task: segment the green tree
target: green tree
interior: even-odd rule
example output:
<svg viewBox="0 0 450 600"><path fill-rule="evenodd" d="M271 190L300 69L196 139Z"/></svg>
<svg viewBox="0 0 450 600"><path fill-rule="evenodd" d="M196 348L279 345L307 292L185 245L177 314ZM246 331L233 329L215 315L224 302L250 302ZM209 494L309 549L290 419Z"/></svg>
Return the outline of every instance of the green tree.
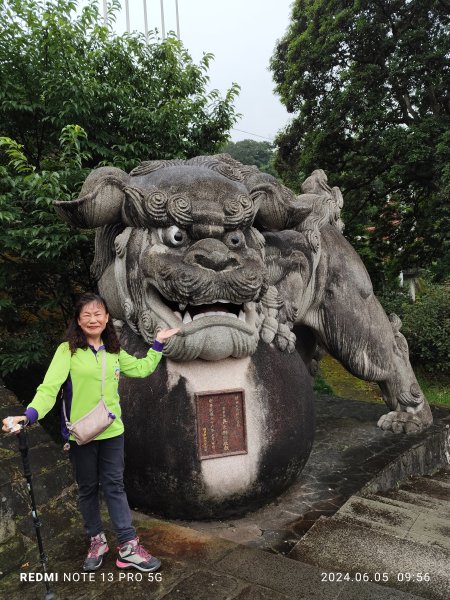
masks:
<svg viewBox="0 0 450 600"><path fill-rule="evenodd" d="M237 142L228 141L222 149L222 152L228 153L235 159L244 164L251 165L256 165L261 171L266 172L274 176L278 176L274 166L275 153L273 144L267 141L261 142L249 139L245 139Z"/></svg>
<svg viewBox="0 0 450 600"><path fill-rule="evenodd" d="M287 183L296 186L314 169L320 167L326 171L332 184L340 186L345 197L344 216L347 235L367 261L373 277L379 269L388 274L409 267L432 267L443 278L448 275L449 228L450 140L449 52L450 48L448 3L438 0L295 0L290 27L278 44L271 62L276 88L288 110L295 115L291 123L277 138L278 154L276 167Z"/></svg>
<svg viewBox="0 0 450 600"><path fill-rule="evenodd" d="M446 284L435 284L424 278L421 282L420 290L417 295L414 303L405 289L387 288L379 297L380 302L388 314L395 312L402 320L402 332L408 341L410 360L414 367L418 367L424 373L450 376L450 286Z"/></svg>
<svg viewBox="0 0 450 600"><path fill-rule="evenodd" d="M134 165L138 159L188 157L200 153L210 153L226 140L228 129L236 122L232 102L238 89L234 84L222 99L216 89L207 93L208 78L207 71L213 55L205 54L197 66L175 36L160 42L153 40L147 44L143 35L114 35L111 30L120 3L115 0L109 14L109 28L104 27L97 2L91 2L76 15L77 1L70 0L0 0L0 70L2 85L0 92L0 132L22 144L24 153L34 166L41 168L58 148L58 139L63 126L72 123L80 125L88 134L86 147L91 156L89 165L94 166L101 162L126 166Z"/></svg>
<svg viewBox="0 0 450 600"><path fill-rule="evenodd" d="M8 165L0 165L0 301L0 371L5 374L32 364L44 363L51 353L65 323L71 315L74 295L85 289L92 289L95 283L90 279L89 266L92 257L93 237L92 232L72 230L55 216L52 206L53 199L72 200L89 170L80 168L83 152L80 144L87 135L79 126L67 126L61 134L59 154L53 154L53 170L38 170L29 163L19 144L10 138L0 137L0 150L9 161Z"/></svg>
<svg viewBox="0 0 450 600"><path fill-rule="evenodd" d="M83 290L96 288L89 271L93 248L93 233L86 231L75 232L58 219L52 207L53 200L75 199L90 169L100 165L113 165L127 170L146 159L182 158L219 151L236 119L233 103L239 88L234 84L222 99L217 90L208 91L208 66L213 56L206 53L197 66L179 41L173 37L148 43L141 34L113 35L112 28L119 3L115 0L110 8L108 28L104 26L97 3L93 1L77 13L77 2L70 0L0 0L0 256L0 371L8 372L47 360L71 311L73 296Z"/></svg>

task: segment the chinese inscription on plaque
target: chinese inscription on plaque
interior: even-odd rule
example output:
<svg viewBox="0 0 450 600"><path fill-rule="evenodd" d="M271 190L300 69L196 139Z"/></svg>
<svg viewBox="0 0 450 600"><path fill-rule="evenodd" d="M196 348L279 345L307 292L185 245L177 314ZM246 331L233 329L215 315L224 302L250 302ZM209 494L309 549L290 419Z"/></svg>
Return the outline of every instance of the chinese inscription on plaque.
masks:
<svg viewBox="0 0 450 600"><path fill-rule="evenodd" d="M247 446L245 426L244 397L244 390L230 390L226 391L204 392L195 395L197 407L198 441L200 459L206 459L247 453Z"/></svg>

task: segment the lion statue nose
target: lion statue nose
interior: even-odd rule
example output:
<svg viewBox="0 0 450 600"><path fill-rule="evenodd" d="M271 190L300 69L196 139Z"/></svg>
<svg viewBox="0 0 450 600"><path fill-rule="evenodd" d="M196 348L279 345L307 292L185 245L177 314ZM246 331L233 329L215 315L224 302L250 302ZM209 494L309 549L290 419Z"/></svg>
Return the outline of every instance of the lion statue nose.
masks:
<svg viewBox="0 0 450 600"><path fill-rule="evenodd" d="M195 254L196 261L199 265L211 270L218 271L222 271L228 268L232 268L238 265L238 261L236 259L228 257L226 254L216 251L209 255L199 254Z"/></svg>
<svg viewBox="0 0 450 600"><path fill-rule="evenodd" d="M208 239L195 243L184 260L191 264L196 264L204 268L219 272L235 268L239 266L239 262L230 252L226 245L218 240Z"/></svg>

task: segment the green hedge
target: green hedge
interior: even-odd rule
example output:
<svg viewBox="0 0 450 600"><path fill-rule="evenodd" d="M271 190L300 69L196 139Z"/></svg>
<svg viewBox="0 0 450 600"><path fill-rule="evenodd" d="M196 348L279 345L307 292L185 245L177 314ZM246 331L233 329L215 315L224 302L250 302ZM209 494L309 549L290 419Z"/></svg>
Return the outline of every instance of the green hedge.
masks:
<svg viewBox="0 0 450 600"><path fill-rule="evenodd" d="M418 366L431 373L437 373L450 374L450 285L427 284L414 303L402 290L391 290L377 296L388 314L395 312L401 319L403 324L401 330L408 342L411 362L414 366Z"/></svg>

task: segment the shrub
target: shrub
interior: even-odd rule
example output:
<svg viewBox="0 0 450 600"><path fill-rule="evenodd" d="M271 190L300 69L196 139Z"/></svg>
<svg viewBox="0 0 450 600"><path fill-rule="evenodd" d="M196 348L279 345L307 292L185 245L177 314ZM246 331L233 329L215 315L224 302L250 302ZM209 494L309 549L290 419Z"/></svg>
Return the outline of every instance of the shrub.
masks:
<svg viewBox="0 0 450 600"><path fill-rule="evenodd" d="M380 296L379 299L387 313L396 312L402 320L402 332L408 340L411 364L418 366L431 373L450 374L450 289L449 285L427 283L423 291L418 297L414 303L402 292L389 291Z"/></svg>

